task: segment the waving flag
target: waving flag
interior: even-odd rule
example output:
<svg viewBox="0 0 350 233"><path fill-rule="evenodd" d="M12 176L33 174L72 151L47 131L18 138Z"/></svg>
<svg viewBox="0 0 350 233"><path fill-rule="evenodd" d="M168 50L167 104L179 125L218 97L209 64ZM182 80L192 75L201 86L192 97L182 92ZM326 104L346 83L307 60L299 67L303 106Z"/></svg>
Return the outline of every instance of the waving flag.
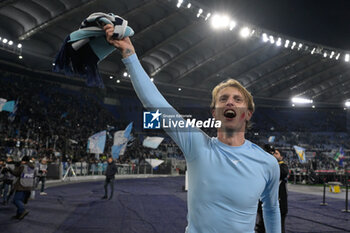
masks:
<svg viewBox="0 0 350 233"><path fill-rule="evenodd" d="M145 159L145 161L151 165L153 169L154 168L158 166L164 162L164 160L156 159Z"/></svg>
<svg viewBox="0 0 350 233"><path fill-rule="evenodd" d="M274 143L275 139L275 136L270 136L268 139L268 143Z"/></svg>
<svg viewBox="0 0 350 233"><path fill-rule="evenodd" d="M301 163L305 163L306 161L305 152L305 148L304 148L297 146L293 146L299 158L299 160Z"/></svg>
<svg viewBox="0 0 350 233"><path fill-rule="evenodd" d="M337 152L334 158L334 160L335 160L340 163L338 164L341 166L343 166L343 162L345 154L345 153L342 147L341 146L338 152Z"/></svg>
<svg viewBox="0 0 350 233"><path fill-rule="evenodd" d="M87 146L88 152L96 154L102 154L104 151L106 140L106 132L105 130L91 136L88 140L88 144Z"/></svg>
<svg viewBox="0 0 350 233"><path fill-rule="evenodd" d="M143 146L146 147L154 149L158 148L158 147L163 140L165 138L161 137L146 137L143 142Z"/></svg>
<svg viewBox="0 0 350 233"><path fill-rule="evenodd" d="M15 101L7 101L6 99L0 98L0 112L2 111L13 112L15 108Z"/></svg>
<svg viewBox="0 0 350 233"><path fill-rule="evenodd" d="M14 107L11 113L9 114L8 119L10 122L13 122L15 119L17 113L19 100L17 98L17 100L14 105Z"/></svg>
<svg viewBox="0 0 350 233"><path fill-rule="evenodd" d="M132 129L133 123L132 121L124 130L117 131L114 135L114 143L112 147L112 155L114 159L120 158L119 157L119 155L123 155L124 154L127 143L130 138L130 134Z"/></svg>

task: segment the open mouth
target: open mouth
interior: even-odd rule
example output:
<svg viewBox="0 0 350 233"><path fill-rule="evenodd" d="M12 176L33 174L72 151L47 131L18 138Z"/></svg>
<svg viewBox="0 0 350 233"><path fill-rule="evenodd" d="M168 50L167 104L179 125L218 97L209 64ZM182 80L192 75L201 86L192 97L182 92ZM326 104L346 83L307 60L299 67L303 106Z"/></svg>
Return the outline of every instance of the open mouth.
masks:
<svg viewBox="0 0 350 233"><path fill-rule="evenodd" d="M228 118L232 118L236 117L236 112L233 110L229 109L224 112L224 116Z"/></svg>

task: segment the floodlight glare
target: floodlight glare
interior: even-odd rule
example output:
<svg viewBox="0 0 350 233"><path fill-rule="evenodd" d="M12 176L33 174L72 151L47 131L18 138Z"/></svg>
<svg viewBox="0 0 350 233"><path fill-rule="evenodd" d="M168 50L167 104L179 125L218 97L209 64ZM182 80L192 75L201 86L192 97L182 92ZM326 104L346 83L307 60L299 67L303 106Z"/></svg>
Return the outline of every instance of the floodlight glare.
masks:
<svg viewBox="0 0 350 233"><path fill-rule="evenodd" d="M181 91L183 89L179 88L178 87L178 91Z"/></svg>
<svg viewBox="0 0 350 233"><path fill-rule="evenodd" d="M10 40L8 43L10 46L13 45L13 41Z"/></svg>
<svg viewBox="0 0 350 233"><path fill-rule="evenodd" d="M336 55L336 60L338 60L340 56L340 53L338 53L337 57Z"/></svg>
<svg viewBox="0 0 350 233"><path fill-rule="evenodd" d="M326 58L327 56L327 52L324 52L323 57Z"/></svg>
<svg viewBox="0 0 350 233"><path fill-rule="evenodd" d="M350 100L347 100L345 103L346 108L347 107L350 107Z"/></svg>
<svg viewBox="0 0 350 233"><path fill-rule="evenodd" d="M180 8L183 2L183 0L178 0L177 7Z"/></svg>
<svg viewBox="0 0 350 233"><path fill-rule="evenodd" d="M330 57L332 59L335 53L336 52L332 51Z"/></svg>
<svg viewBox="0 0 350 233"><path fill-rule="evenodd" d="M269 39L271 44L274 44L275 41L273 36L271 35L270 34Z"/></svg>
<svg viewBox="0 0 350 233"><path fill-rule="evenodd" d="M17 46L18 48L22 48L22 44L19 43Z"/></svg>
<svg viewBox="0 0 350 233"><path fill-rule="evenodd" d="M292 44L291 49L295 49L294 48L296 44L295 40Z"/></svg>
<svg viewBox="0 0 350 233"><path fill-rule="evenodd" d="M243 38L247 38L250 34L250 29L247 27L245 27L240 30L240 34Z"/></svg>
<svg viewBox="0 0 350 233"><path fill-rule="evenodd" d="M119 78L116 82L119 83L120 83L120 82Z"/></svg>
<svg viewBox="0 0 350 233"><path fill-rule="evenodd" d="M111 79L113 79L113 76L108 77Z"/></svg>
<svg viewBox="0 0 350 233"><path fill-rule="evenodd" d="M203 12L204 11L200 8L197 15L197 18L200 17L200 16Z"/></svg>
<svg viewBox="0 0 350 233"><path fill-rule="evenodd" d="M313 100L299 97L293 97L292 99L292 103L305 104L309 103L313 103Z"/></svg>
<svg viewBox="0 0 350 233"><path fill-rule="evenodd" d="M285 48L288 48L290 42L291 41L287 40L285 42Z"/></svg>
<svg viewBox="0 0 350 233"><path fill-rule="evenodd" d="M313 48L311 52L311 54L315 54L314 53L316 49L317 48Z"/></svg>
<svg viewBox="0 0 350 233"><path fill-rule="evenodd" d="M153 82L154 80L154 78L149 79Z"/></svg>
<svg viewBox="0 0 350 233"><path fill-rule="evenodd" d="M232 30L234 30L232 29L236 27L236 22L235 21L231 21L229 25L229 29Z"/></svg>
<svg viewBox="0 0 350 233"><path fill-rule="evenodd" d="M187 8L190 8L191 7L191 3L188 3Z"/></svg>
<svg viewBox="0 0 350 233"><path fill-rule="evenodd" d="M277 47L281 46L281 38L278 38L276 44L276 46L279 46Z"/></svg>
<svg viewBox="0 0 350 233"><path fill-rule="evenodd" d="M350 60L350 55L348 54L346 54L345 57L345 62L349 62Z"/></svg>
<svg viewBox="0 0 350 233"><path fill-rule="evenodd" d="M263 42L267 43L265 42L269 41L269 39L266 33L264 33L263 32L262 37Z"/></svg>
<svg viewBox="0 0 350 233"><path fill-rule="evenodd" d="M211 15L211 13L208 13L205 19L206 21Z"/></svg>
<svg viewBox="0 0 350 233"><path fill-rule="evenodd" d="M299 43L298 50L300 50L302 48L303 44L301 43Z"/></svg>
<svg viewBox="0 0 350 233"><path fill-rule="evenodd" d="M224 15L220 15L216 14L212 17L211 23L213 27L214 28L216 29L225 28L229 25L230 21L228 16Z"/></svg>
<svg viewBox="0 0 350 233"><path fill-rule="evenodd" d="M2 42L6 44L8 41L5 37L2 41Z"/></svg>

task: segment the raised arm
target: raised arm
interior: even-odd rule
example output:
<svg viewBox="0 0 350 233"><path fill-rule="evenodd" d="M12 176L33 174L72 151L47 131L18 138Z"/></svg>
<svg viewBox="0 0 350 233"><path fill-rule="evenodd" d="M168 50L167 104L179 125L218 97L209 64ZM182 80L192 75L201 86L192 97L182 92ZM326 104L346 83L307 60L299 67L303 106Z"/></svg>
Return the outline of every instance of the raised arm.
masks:
<svg viewBox="0 0 350 233"><path fill-rule="evenodd" d="M127 37L120 40L113 40L112 37L114 31L113 26L109 24L104 27L106 34L106 38L108 42L120 50L123 57L123 61L130 75L132 84L136 93L144 107L152 111L159 109L164 114L177 116L173 118L173 120L184 121L184 120L173 107L169 104L156 87L142 67L135 53L135 50L129 38ZM164 129L182 150L187 159L192 159L195 153L192 153L192 144L195 139L197 144L204 143L207 137L203 132L196 128L185 128L173 127L171 128Z"/></svg>

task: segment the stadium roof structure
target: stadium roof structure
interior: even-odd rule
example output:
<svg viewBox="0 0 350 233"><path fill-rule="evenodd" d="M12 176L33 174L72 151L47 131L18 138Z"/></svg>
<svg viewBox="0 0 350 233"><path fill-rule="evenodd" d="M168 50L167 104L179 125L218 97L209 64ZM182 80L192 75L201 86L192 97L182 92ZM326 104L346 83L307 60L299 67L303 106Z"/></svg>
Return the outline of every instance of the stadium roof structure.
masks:
<svg viewBox="0 0 350 233"><path fill-rule="evenodd" d="M144 68L162 92L169 96L209 100L211 89L220 82L229 78L236 78L251 92L256 100L272 104L280 100L289 101L294 96L311 98L315 103L328 103L341 106L344 101L350 98L350 63L345 62L346 51L323 46L259 28L244 22L238 22L235 28L223 30L214 30L210 25L208 1L150 0L28 0L24 1L12 0L2 0L0 4L0 56L0 63L42 72L50 72L54 58L66 36L78 28L83 19L93 12L113 12L128 20L135 33L132 40ZM98 65L106 86L112 90L132 89L128 77L124 77L125 68L118 53L114 53ZM239 32L243 26L250 28L248 38L242 38ZM278 38L282 38L280 46L276 46ZM285 45L287 38L290 42L286 49ZM267 38L264 43L262 35ZM5 37L7 43L2 42ZM11 46L16 48L11 51ZM19 59L20 54L24 59ZM23 46L18 48L19 43ZM13 44L9 44L10 39Z"/></svg>

